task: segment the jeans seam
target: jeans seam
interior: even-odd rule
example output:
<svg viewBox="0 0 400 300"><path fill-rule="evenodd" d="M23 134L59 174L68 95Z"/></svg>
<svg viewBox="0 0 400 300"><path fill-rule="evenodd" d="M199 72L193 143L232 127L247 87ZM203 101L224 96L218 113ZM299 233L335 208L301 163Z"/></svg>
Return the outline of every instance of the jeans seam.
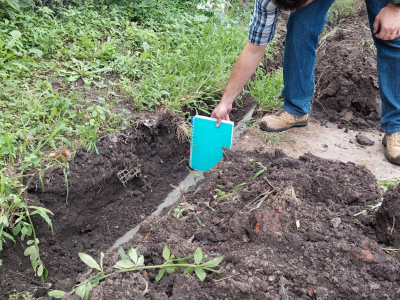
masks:
<svg viewBox="0 0 400 300"><path fill-rule="evenodd" d="M297 117L302 117L306 115L307 114L300 115L293 110L285 104L284 104L283 108L284 110L292 115L293 115Z"/></svg>
<svg viewBox="0 0 400 300"><path fill-rule="evenodd" d="M385 128L384 132L389 135L396 133L396 132L400 132L400 127L395 127L394 129L386 130Z"/></svg>

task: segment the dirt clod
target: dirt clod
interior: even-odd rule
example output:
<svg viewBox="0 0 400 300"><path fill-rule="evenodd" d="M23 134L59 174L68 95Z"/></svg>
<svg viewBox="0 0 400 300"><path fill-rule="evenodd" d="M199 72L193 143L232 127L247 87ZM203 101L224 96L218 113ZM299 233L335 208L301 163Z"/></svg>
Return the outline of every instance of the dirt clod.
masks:
<svg viewBox="0 0 400 300"><path fill-rule="evenodd" d="M378 211L376 215L376 220L377 236L380 241L395 248L400 248L400 185L392 186L384 195L382 204Z"/></svg>
<svg viewBox="0 0 400 300"><path fill-rule="evenodd" d="M374 145L374 141L370 140L369 138L364 135L360 133L356 135L356 139L359 144L362 145L366 146L370 146Z"/></svg>

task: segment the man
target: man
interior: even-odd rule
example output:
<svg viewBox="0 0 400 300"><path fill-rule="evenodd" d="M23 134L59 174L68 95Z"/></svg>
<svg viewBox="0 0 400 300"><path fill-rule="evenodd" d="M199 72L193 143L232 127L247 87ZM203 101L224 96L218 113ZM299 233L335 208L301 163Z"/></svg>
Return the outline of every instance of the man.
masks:
<svg viewBox="0 0 400 300"><path fill-rule="evenodd" d="M271 132L278 132L297 126L306 126L308 122L308 115L311 109L311 101L314 95L314 71L318 38L326 23L328 10L335 0L273 0L255 0L255 7L249 30L249 40L237 60L220 102L210 116L217 119L217 127L222 120L229 120L229 114L232 108L232 103L255 71L264 53L266 46L272 39L274 35L279 9L289 9L291 13L288 19L283 68L284 86L282 93L284 100L283 109L274 115L268 115L261 118L260 129ZM366 0L370 27L377 50L378 73L382 106L381 124L385 135L382 142L385 146L385 156L392 163L400 165L400 4L399 0Z"/></svg>

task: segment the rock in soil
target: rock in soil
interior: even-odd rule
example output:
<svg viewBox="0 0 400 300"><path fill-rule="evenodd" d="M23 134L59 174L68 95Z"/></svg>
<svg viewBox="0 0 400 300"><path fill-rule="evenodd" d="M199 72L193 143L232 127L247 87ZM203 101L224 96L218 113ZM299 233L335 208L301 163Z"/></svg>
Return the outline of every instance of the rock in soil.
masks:
<svg viewBox="0 0 400 300"><path fill-rule="evenodd" d="M370 146L374 145L374 141L370 140L369 138L364 135L360 133L356 135L356 139L359 144L362 145L366 146Z"/></svg>

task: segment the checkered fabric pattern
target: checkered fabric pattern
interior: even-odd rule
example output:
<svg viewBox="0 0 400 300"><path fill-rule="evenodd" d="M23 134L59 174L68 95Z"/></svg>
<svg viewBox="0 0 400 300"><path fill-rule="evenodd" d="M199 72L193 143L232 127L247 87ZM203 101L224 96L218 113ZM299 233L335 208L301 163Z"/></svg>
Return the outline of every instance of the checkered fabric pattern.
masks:
<svg viewBox="0 0 400 300"><path fill-rule="evenodd" d="M264 45L269 43L273 38L275 34L276 25L279 12L279 10L275 4L270 0L255 0L255 6L252 18L251 19L249 27L249 33L248 38L250 43L257 45Z"/></svg>

